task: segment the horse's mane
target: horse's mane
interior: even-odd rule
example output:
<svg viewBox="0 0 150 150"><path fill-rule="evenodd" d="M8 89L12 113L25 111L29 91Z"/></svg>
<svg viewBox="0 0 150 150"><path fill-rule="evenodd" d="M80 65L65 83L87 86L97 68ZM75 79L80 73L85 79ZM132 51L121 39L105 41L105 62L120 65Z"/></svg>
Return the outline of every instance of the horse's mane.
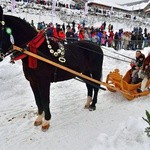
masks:
<svg viewBox="0 0 150 150"><path fill-rule="evenodd" d="M15 16L8 15L4 15L4 22L6 19L8 24L12 24L12 25L16 26L16 24L17 24L22 27L25 28L35 31L36 31L30 24L30 23L25 20Z"/></svg>
<svg viewBox="0 0 150 150"><path fill-rule="evenodd" d="M28 40L30 40L35 36L37 35L37 32L29 23L22 19L21 18L9 15L4 15L5 26L11 28L12 30L12 34L20 35L21 37L23 34L24 38L24 41L28 42Z"/></svg>

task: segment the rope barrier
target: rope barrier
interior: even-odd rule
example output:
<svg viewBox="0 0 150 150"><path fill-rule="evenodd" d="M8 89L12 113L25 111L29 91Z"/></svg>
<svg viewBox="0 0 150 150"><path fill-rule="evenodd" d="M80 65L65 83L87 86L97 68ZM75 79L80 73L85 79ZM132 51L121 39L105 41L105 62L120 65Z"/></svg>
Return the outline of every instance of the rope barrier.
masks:
<svg viewBox="0 0 150 150"><path fill-rule="evenodd" d="M135 59L122 54L118 53L114 51L110 51L109 47L108 50L105 46L101 46L101 48L111 52L124 57L132 60L136 60Z"/></svg>

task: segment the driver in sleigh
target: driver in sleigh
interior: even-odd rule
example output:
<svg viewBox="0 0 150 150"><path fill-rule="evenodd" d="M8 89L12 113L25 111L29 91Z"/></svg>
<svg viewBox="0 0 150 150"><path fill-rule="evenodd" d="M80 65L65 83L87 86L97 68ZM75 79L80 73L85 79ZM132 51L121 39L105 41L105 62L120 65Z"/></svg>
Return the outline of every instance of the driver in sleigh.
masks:
<svg viewBox="0 0 150 150"><path fill-rule="evenodd" d="M131 84L136 84L140 82L141 82L141 80L138 75L140 70L142 69L140 68L142 68L145 57L146 56L142 53L140 52L142 51L138 50L136 52L136 59L132 61L131 62L130 64L132 72L131 77L131 82L130 80Z"/></svg>
<svg viewBox="0 0 150 150"><path fill-rule="evenodd" d="M142 80L141 85L141 87L137 89L137 92L140 93L146 90L150 90L149 87L150 86L147 86L148 81L150 78L150 54L149 54L144 61L143 64L142 68L139 72L139 76Z"/></svg>

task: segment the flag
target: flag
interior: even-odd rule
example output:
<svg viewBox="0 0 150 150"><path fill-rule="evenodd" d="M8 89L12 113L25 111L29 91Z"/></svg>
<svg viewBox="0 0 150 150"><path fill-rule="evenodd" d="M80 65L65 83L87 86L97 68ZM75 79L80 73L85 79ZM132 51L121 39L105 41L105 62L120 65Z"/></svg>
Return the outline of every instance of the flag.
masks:
<svg viewBox="0 0 150 150"><path fill-rule="evenodd" d="M113 5L111 8L111 15L113 12Z"/></svg>
<svg viewBox="0 0 150 150"><path fill-rule="evenodd" d="M85 10L85 15L88 14L88 7L87 3L85 3L85 7L84 12Z"/></svg>
<svg viewBox="0 0 150 150"><path fill-rule="evenodd" d="M113 7L112 5L110 12L110 18L112 14L113 16Z"/></svg>
<svg viewBox="0 0 150 150"><path fill-rule="evenodd" d="M52 14L55 14L56 4L56 0L52 0Z"/></svg>
<svg viewBox="0 0 150 150"><path fill-rule="evenodd" d="M11 7L13 13L15 10L16 5L16 1L14 0L11 1Z"/></svg>

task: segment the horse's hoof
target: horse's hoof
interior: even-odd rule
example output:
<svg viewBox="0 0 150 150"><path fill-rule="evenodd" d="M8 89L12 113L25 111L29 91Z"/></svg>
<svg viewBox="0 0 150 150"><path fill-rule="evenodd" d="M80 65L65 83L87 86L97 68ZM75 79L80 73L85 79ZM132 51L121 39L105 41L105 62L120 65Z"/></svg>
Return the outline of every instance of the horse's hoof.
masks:
<svg viewBox="0 0 150 150"><path fill-rule="evenodd" d="M91 106L90 104L89 109L89 111L95 111L96 110L96 106Z"/></svg>
<svg viewBox="0 0 150 150"><path fill-rule="evenodd" d="M41 128L43 132L45 132L49 129L50 125L48 124L43 126L41 127L43 128Z"/></svg>
<svg viewBox="0 0 150 150"><path fill-rule="evenodd" d="M42 128L41 128L43 132L47 131L49 129L50 125L49 121L45 120L44 120L42 124Z"/></svg>
<svg viewBox="0 0 150 150"><path fill-rule="evenodd" d="M85 104L84 109L89 109L90 105L92 102L92 97L88 96L87 99L87 100Z"/></svg>
<svg viewBox="0 0 150 150"><path fill-rule="evenodd" d="M43 114L39 115L38 113L38 116L35 121L34 124L34 126L38 126L42 124L43 116Z"/></svg>
<svg viewBox="0 0 150 150"><path fill-rule="evenodd" d="M42 124L42 121L35 121L34 124L34 126L38 126Z"/></svg>

